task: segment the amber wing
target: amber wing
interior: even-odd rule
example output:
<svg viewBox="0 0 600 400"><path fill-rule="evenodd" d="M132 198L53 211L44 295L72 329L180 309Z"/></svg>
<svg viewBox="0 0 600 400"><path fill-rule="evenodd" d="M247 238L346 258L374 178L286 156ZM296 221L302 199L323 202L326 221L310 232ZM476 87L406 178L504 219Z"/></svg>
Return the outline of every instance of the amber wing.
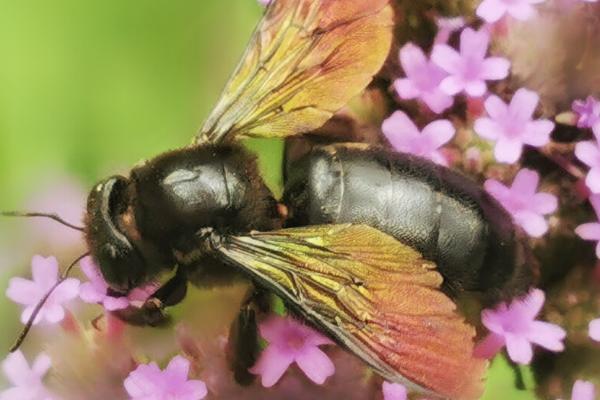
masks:
<svg viewBox="0 0 600 400"><path fill-rule="evenodd" d="M320 127L340 108L354 96L366 87L385 60L390 48L392 24L392 11L387 0L275 0L268 8L264 17L259 24L241 61L224 90L219 101L202 128L196 141L214 143L244 137L282 137L307 132Z"/></svg>
<svg viewBox="0 0 600 400"><path fill-rule="evenodd" d="M226 237L217 248L223 258L241 268L280 295L306 319L329 334L371 366L387 380L404 384L413 389L430 395L456 399L476 399L481 395L486 362L472 357L474 330L456 312L454 303L439 290L443 280L431 262L424 260L418 252L376 229L362 225L326 225L288 229L266 233L254 233L243 236Z"/></svg>

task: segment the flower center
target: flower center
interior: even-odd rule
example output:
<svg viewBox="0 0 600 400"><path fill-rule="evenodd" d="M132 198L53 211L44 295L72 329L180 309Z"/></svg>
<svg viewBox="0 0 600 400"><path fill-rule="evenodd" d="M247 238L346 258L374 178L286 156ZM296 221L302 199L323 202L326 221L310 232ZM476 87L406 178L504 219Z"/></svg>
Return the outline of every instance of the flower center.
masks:
<svg viewBox="0 0 600 400"><path fill-rule="evenodd" d="M287 340L287 345L291 348L295 350L301 349L305 344L305 338L299 335L291 335Z"/></svg>
<svg viewBox="0 0 600 400"><path fill-rule="evenodd" d="M473 80L479 80L480 78L482 67L482 61L480 58L473 56L467 56L464 60L464 62L462 70L464 79L468 81Z"/></svg>

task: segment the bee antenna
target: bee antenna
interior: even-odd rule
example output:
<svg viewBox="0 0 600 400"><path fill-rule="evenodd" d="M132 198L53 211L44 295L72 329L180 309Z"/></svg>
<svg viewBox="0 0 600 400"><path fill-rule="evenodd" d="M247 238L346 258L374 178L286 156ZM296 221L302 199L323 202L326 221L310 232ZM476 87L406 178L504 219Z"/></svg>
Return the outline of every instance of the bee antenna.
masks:
<svg viewBox="0 0 600 400"><path fill-rule="evenodd" d="M84 232L84 228L70 223L65 220L58 215L54 213L31 212L9 211L0 211L0 216L11 217L37 217L48 218L60 223L61 224L75 230Z"/></svg>
<svg viewBox="0 0 600 400"><path fill-rule="evenodd" d="M66 268L57 281L40 300L36 305L32 313L24 327L13 345L10 347L9 352L11 353L17 350L21 345L27 336L37 316L46 302L50 296L58 286L68 278L71 271L76 264L84 258L90 255L89 251L77 258Z"/></svg>

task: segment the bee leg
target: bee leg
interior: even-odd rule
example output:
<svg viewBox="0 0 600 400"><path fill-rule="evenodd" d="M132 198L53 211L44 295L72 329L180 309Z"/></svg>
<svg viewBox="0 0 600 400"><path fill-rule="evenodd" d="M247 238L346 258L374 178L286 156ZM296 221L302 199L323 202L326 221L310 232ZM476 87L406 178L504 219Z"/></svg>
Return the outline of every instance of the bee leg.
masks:
<svg viewBox="0 0 600 400"><path fill-rule="evenodd" d="M260 338L258 330L257 317L257 313L264 312L268 302L268 297L264 291L252 287L241 306L239 314L233 322L230 328L227 352L227 360L230 367L234 374L234 378L238 384L245 386L250 385L256 377L248 371L256 362L260 353Z"/></svg>
<svg viewBox="0 0 600 400"><path fill-rule="evenodd" d="M168 316L164 311L165 307L176 305L183 300L187 291L187 279L185 270L179 267L174 277L173 277L153 293L140 308L131 307L113 312L117 317L131 325L142 326L157 326L166 325L170 320Z"/></svg>

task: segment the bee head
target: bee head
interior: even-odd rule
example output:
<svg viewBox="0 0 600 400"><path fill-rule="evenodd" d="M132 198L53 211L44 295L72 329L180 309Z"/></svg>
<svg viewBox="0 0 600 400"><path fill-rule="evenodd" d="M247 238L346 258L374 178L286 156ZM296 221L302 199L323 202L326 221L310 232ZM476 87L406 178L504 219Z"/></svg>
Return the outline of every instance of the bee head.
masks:
<svg viewBox="0 0 600 400"><path fill-rule="evenodd" d="M131 197L129 180L121 176L114 176L101 181L93 188L88 197L85 230L85 234L92 257L98 266L104 278L114 292L123 294L145 282L152 277L153 268L147 263L148 250L154 247L151 243L144 242L137 231L131 210Z"/></svg>

